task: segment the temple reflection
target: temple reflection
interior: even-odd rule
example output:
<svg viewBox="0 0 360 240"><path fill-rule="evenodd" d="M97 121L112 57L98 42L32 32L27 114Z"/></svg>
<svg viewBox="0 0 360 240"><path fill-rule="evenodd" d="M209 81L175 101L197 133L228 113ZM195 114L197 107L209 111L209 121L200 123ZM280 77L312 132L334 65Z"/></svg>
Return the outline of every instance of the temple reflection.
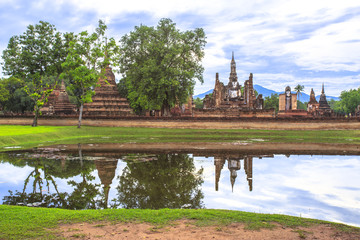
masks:
<svg viewBox="0 0 360 240"><path fill-rule="evenodd" d="M233 192L238 176L244 176L239 171L244 171L249 191L253 191L253 158L274 157L274 155L253 155L245 153L198 153L194 154L180 153L160 153L156 152L148 153L102 152L94 152L84 151L80 143L72 152L66 152L59 149L35 149L31 152L2 154L2 160L16 166L22 166L26 165L34 168L37 174L30 173L29 177L24 180L23 190L10 195L3 198L4 204L27 204L35 202L41 202L43 206L49 207L53 206L70 209L80 209L118 207L131 208L181 208L185 206L192 208L201 208L203 195L200 187L203 182L202 172L204 167L196 169L194 161L194 157L212 157L214 162L215 180L215 190L219 191L221 174L225 166L229 172L229 180ZM40 193L36 195L36 200L31 194L37 191L33 189L27 190L29 178L36 175L33 185L39 187ZM60 179L67 179L68 187L66 191L59 191L56 181ZM47 196L42 193L43 184L50 186L49 180L56 192L54 194L49 188ZM126 163L122 169L120 175L116 174L119 162ZM61 199L60 203L52 199ZM98 182L94 179L98 176Z"/></svg>
<svg viewBox="0 0 360 240"><path fill-rule="evenodd" d="M219 184L221 175L221 171L222 171L227 160L228 169L230 173L230 180L231 186L233 191L237 176L238 176L238 171L241 170L242 164L248 184L249 188L249 192L253 190L253 158L256 157L260 159L264 157L274 157L274 155L234 155L236 154L228 155L223 154L221 155L214 156L215 176L215 190L218 191L219 189Z"/></svg>

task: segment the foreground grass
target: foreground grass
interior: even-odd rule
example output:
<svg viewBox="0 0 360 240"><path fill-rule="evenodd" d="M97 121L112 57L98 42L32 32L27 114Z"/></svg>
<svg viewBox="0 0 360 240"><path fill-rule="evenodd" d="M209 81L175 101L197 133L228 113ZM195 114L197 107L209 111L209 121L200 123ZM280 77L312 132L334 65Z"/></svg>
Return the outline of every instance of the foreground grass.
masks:
<svg viewBox="0 0 360 240"><path fill-rule="evenodd" d="M245 223L248 229L274 228L273 223L278 223L286 227L308 226L314 224L331 224L343 231L350 232L360 233L359 228L317 220L274 214L259 214L236 211L220 210L209 210L201 209L197 210L181 209L142 210L132 209L85 210L81 211L66 210L60 209L34 208L0 205L0 239L53 239L57 238L56 231L56 227L60 224L65 224L83 222L98 223L102 221L117 222L146 222L162 226L169 224L175 220L185 219L194 220L194 224L201 226L208 225L225 225L231 223Z"/></svg>
<svg viewBox="0 0 360 240"><path fill-rule="evenodd" d="M84 126L80 129L73 126L42 126L36 127L26 126L0 125L0 151L8 150L12 147L19 146L26 148L56 144L98 143L115 143L134 142L138 143L159 142L218 142L255 141L259 140L267 142L303 143L331 143L360 144L360 130L328 130L324 131L318 130L291 130L259 130L237 129L226 129L222 130L216 129L178 129L144 128L106 127L96 127Z"/></svg>

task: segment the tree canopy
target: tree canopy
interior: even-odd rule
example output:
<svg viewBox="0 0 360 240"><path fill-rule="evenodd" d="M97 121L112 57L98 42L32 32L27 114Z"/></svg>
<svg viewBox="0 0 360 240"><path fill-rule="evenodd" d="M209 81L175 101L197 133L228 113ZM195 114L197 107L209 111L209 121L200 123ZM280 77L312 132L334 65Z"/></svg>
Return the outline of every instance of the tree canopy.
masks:
<svg viewBox="0 0 360 240"><path fill-rule="evenodd" d="M33 110L35 114L32 126L37 126L37 117L41 114L40 109L47 100L47 96L51 93L52 89L50 87L58 78L62 71L62 64L68 53L68 43L74 36L70 33L64 34L57 32L55 26L47 22L41 21L37 24L28 26L26 31L21 35L11 37L7 47L3 52L2 57L4 61L3 66L4 74L13 77L8 80L20 79L24 83L22 87L23 91L16 94L14 92L11 97L14 98L22 97L22 93L26 92L32 101ZM18 99L13 99L18 101Z"/></svg>
<svg viewBox="0 0 360 240"><path fill-rule="evenodd" d="M304 85L297 84L299 85L295 86L294 90L297 92L297 97L298 101L300 98L299 98L302 93L303 91L304 93Z"/></svg>
<svg viewBox="0 0 360 240"><path fill-rule="evenodd" d="M271 96L265 97L264 104L264 108L267 109L274 108L276 113L279 111L279 98L278 94L271 94Z"/></svg>
<svg viewBox="0 0 360 240"><path fill-rule="evenodd" d="M121 54L120 61L120 71L123 75L123 79L128 93L127 95L131 106L136 112L140 112L144 110L162 110L162 115L169 115L171 106L185 103L192 94L196 79L202 83L204 69L200 63L204 55L204 48L206 43L204 29L198 28L192 31L185 31L183 32L176 28L176 24L170 19L161 19L156 27L149 27L144 25L136 26L134 30L128 34L122 37L120 50Z"/></svg>
<svg viewBox="0 0 360 240"><path fill-rule="evenodd" d="M35 74L42 76L54 76L58 77L62 71L61 63L66 59L69 41L73 40L73 34L71 33L62 34L56 30L55 26L47 22L41 21L37 24L28 26L26 31L21 35L11 37L7 47L3 52L2 57L4 61L3 66L3 70L5 75L11 76L26 80L29 79L33 79Z"/></svg>
<svg viewBox="0 0 360 240"><path fill-rule="evenodd" d="M340 96L340 100L338 101L329 101L329 103L333 110L336 112L348 114L350 113L354 113L357 106L360 105L360 88L356 89L351 89L348 91L342 91Z"/></svg>
<svg viewBox="0 0 360 240"><path fill-rule="evenodd" d="M111 38L108 40L105 36L105 32L107 27L103 21L99 20L99 24L94 33L90 34L86 31L81 32L69 45L69 53L65 61L62 65L65 71L61 74L61 78L69 78L71 83L69 87L70 91L74 93L77 101L80 106L80 110L78 126L80 129L82 117L83 105L92 101L92 97L95 93L94 89L99 79L104 73L104 68L111 63L114 64L118 50L115 40Z"/></svg>

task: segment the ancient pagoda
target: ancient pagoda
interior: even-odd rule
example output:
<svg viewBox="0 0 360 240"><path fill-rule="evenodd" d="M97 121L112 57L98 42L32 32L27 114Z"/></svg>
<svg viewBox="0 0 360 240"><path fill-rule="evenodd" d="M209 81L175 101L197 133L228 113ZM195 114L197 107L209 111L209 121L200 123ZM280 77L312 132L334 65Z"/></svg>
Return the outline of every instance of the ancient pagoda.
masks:
<svg viewBox="0 0 360 240"><path fill-rule="evenodd" d="M98 82L99 86L95 88L95 94L92 98L92 103L85 103L84 106L83 113L85 117L113 117L126 116L133 115L132 111L126 98L122 98L118 92L115 80L115 76L111 68L109 66L105 68L105 73L104 78L100 78Z"/></svg>
<svg viewBox="0 0 360 240"><path fill-rule="evenodd" d="M74 104L70 103L69 97L66 91L64 81L62 80L60 87L60 88L56 87L50 95L49 94L48 100L44 105L41 110L45 115L59 115L57 116L66 115L70 115L75 114L75 111L76 107Z"/></svg>
<svg viewBox="0 0 360 240"><path fill-rule="evenodd" d="M319 104L317 100L316 99L315 94L313 89L312 87L310 95L310 99L307 105L307 109L308 113L313 114L311 115L315 115L319 108Z"/></svg>
<svg viewBox="0 0 360 240"><path fill-rule="evenodd" d="M204 103L204 109L227 109L232 108L242 110L246 110L263 109L263 101L261 93L258 98L255 96L255 92L253 86L253 75L254 74L250 73L249 79L244 82L244 89L243 94L241 90L242 86L239 84L236 69L236 63L234 57L234 53L232 53L232 58L230 64L230 72L229 81L227 85L226 85L219 80L219 75L220 74L216 73L215 86L212 95L206 95L203 101Z"/></svg>
<svg viewBox="0 0 360 240"><path fill-rule="evenodd" d="M322 90L319 101L319 115L321 116L325 116L329 117L333 115L333 112L330 107L326 99L326 97L324 89L324 82L322 85Z"/></svg>

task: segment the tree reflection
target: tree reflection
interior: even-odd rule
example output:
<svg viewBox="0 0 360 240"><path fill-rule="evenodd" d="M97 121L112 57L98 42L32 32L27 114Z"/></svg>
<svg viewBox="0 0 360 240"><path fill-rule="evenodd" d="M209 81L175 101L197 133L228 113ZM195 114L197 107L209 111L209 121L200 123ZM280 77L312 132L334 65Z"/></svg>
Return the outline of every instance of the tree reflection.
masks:
<svg viewBox="0 0 360 240"><path fill-rule="evenodd" d="M3 200L3 204L14 205L25 205L34 206L53 207L69 209L91 209L98 208L102 201L96 196L101 196L100 189L100 184L95 184L91 182L96 178L91 174L95 168L93 161L71 161L63 159L52 159L28 157L18 157L13 161L7 161L16 166L28 166L34 168L25 179L23 188L21 192L16 190L15 194L11 191L9 191L9 196L4 196ZM80 176L81 181L70 180L66 183L74 188L71 193L65 192L59 192L58 187L55 181L54 177L64 178L67 179L76 176ZM7 160L3 159L3 161L14 159L10 156ZM50 193L53 188L55 193Z"/></svg>
<svg viewBox="0 0 360 240"><path fill-rule="evenodd" d="M117 187L118 195L116 200L118 205L125 208L146 208L150 209L169 208L203 208L202 200L203 196L200 186L203 182L202 174L203 170L202 167L199 171L195 172L195 166L193 162L193 158L185 154L162 154L155 157L156 160L141 162L128 161L126 166L123 170L122 175L118 177L120 185Z"/></svg>

